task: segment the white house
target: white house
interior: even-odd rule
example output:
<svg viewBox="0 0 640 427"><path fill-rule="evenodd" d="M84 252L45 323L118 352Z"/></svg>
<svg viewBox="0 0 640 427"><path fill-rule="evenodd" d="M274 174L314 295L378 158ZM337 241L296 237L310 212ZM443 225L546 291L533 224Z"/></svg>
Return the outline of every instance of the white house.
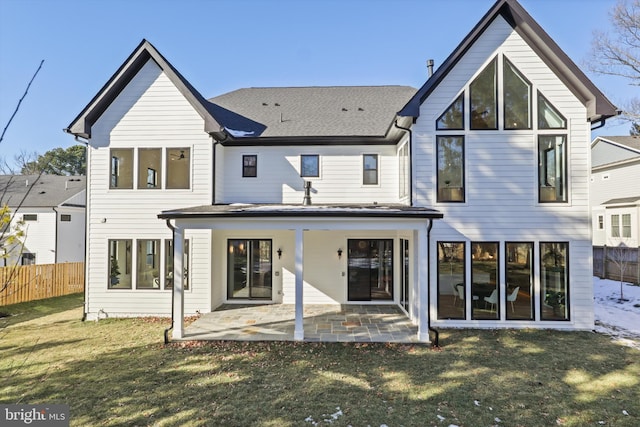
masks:
<svg viewBox="0 0 640 427"><path fill-rule="evenodd" d="M2 192L2 202L7 204L14 213L12 228L18 220L24 225L20 226L25 233L20 252L10 253L2 259L2 265L17 265L47 264L84 261L85 252L85 214L86 180L84 176L30 175L0 175L0 188Z"/></svg>
<svg viewBox="0 0 640 427"><path fill-rule="evenodd" d="M449 327L593 329L589 187L591 127L616 114L616 109L515 0L499 0L420 89L396 86L362 87L246 88L205 100L149 42L143 41L65 131L88 142L88 216L86 312L89 319L107 316L174 315L173 337L182 338L184 315L210 312L223 303L296 304L295 339L304 339L303 310L305 304L391 304L399 306L418 327L418 339L429 341L428 326Z"/></svg>
<svg viewBox="0 0 640 427"><path fill-rule="evenodd" d="M639 247L640 208L640 136L601 136L595 138L591 144L592 162L590 192L592 212L593 246L616 246L623 243L627 246L634 247Z"/></svg>

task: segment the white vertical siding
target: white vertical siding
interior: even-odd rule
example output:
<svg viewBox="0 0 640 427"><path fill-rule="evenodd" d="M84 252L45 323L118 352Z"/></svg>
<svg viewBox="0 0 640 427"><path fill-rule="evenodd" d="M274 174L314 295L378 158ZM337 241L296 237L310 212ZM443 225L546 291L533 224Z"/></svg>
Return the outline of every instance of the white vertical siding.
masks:
<svg viewBox="0 0 640 427"><path fill-rule="evenodd" d="M133 239L132 246L135 253L135 239L162 239L161 264L164 258L164 239L172 239L172 233L163 220L157 218L158 213L164 210L212 203L212 141L204 131L203 120L167 77L153 61L149 61L131 81L93 126L89 152L90 159L89 182L89 227L87 279L89 317L123 315L169 315L171 307L171 292L167 290L108 290L108 239ZM162 148L169 147L187 147L191 149L191 188L186 190L109 189L110 148ZM189 278L190 289L185 293L185 314L210 310L210 231L192 231L185 234L190 241L191 262ZM166 171L163 161L163 178ZM135 259L132 267L135 272Z"/></svg>
<svg viewBox="0 0 640 427"><path fill-rule="evenodd" d="M593 326L589 197L589 152L590 128L586 118L586 109L534 52L502 18L498 17L423 104L420 117L414 129L415 177L416 204L426 206L432 206L444 213L444 219L435 223L432 235L431 265L436 265L437 257L435 242L439 240L482 241L529 241L536 243L548 241L569 241L570 267L571 321L553 327L589 329ZM470 131L467 117L465 121L466 131L435 131L435 120L464 89L468 98L468 85L490 60L497 55L506 56L533 85L533 130L503 131ZM569 147L567 155L569 196L568 203L538 204L537 135L542 134L567 134ZM464 203L435 203L436 170L435 157L435 136L448 134L465 136L465 176L466 198ZM536 131L536 96L538 89L568 120L568 130ZM435 321L441 324L469 326L470 322ZM498 115L501 129L503 109L499 104ZM433 268L431 279L433 284L437 283L436 272ZM434 305L437 298L434 285L431 296ZM487 325L492 322L475 322L479 325ZM464 111L469 111L468 100Z"/></svg>

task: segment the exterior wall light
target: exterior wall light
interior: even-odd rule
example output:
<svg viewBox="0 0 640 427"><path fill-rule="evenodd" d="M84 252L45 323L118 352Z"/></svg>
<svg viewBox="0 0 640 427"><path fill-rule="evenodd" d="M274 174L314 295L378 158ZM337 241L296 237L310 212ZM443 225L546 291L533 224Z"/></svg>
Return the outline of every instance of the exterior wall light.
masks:
<svg viewBox="0 0 640 427"><path fill-rule="evenodd" d="M341 258L343 252L342 248L340 248L337 250L338 258L338 259L342 259Z"/></svg>
<svg viewBox="0 0 640 427"><path fill-rule="evenodd" d="M278 248L277 252L276 250L278 257L278 259L280 259L282 255L283 252L281 248Z"/></svg>

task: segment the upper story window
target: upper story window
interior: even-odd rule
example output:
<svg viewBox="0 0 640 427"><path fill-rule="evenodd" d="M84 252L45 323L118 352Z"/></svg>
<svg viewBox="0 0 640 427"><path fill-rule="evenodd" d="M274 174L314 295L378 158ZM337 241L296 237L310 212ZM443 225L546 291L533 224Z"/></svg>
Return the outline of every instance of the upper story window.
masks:
<svg viewBox="0 0 640 427"><path fill-rule="evenodd" d="M111 159L110 172L110 188L115 189L133 189L133 149L111 149L110 152Z"/></svg>
<svg viewBox="0 0 640 427"><path fill-rule="evenodd" d="M300 155L300 177L320 177L319 170L319 155Z"/></svg>
<svg viewBox="0 0 640 427"><path fill-rule="evenodd" d="M538 129L567 129L567 124L566 120L550 102L538 91L537 102L538 100Z"/></svg>
<svg viewBox="0 0 640 427"><path fill-rule="evenodd" d="M620 223L620 219L619 215L612 215L611 218L611 237L620 237L620 229L619 227Z"/></svg>
<svg viewBox="0 0 640 427"><path fill-rule="evenodd" d="M464 91L458 97L445 111L436 121L436 130L464 130Z"/></svg>
<svg viewBox="0 0 640 427"><path fill-rule="evenodd" d="M464 179L464 136L438 136L436 141L437 163L437 202L465 202Z"/></svg>
<svg viewBox="0 0 640 427"><path fill-rule="evenodd" d="M538 172L539 184L539 202L567 202L566 144L566 136L562 135L540 135L538 138L538 158L539 168Z"/></svg>
<svg viewBox="0 0 640 427"><path fill-rule="evenodd" d="M489 130L498 129L497 112L497 58L494 58L480 73L470 84L469 89L470 95L470 127L472 130L479 129L487 129Z"/></svg>
<svg viewBox="0 0 640 427"><path fill-rule="evenodd" d="M504 58L503 77L504 121L504 129L531 129L531 84L506 58Z"/></svg>
<svg viewBox="0 0 640 427"><path fill-rule="evenodd" d="M61 222L70 222L71 220L71 215L69 214L61 214L60 219Z"/></svg>
<svg viewBox="0 0 640 427"><path fill-rule="evenodd" d="M23 221L37 221L38 219L38 215L36 214L24 214L23 217Z"/></svg>
<svg viewBox="0 0 640 427"><path fill-rule="evenodd" d="M623 214L622 217L622 237L625 238L631 238L631 215L629 214Z"/></svg>
<svg viewBox="0 0 640 427"><path fill-rule="evenodd" d="M257 177L257 155L243 155L242 158L242 177Z"/></svg>
<svg viewBox="0 0 640 427"><path fill-rule="evenodd" d="M598 218L598 229L602 230L604 227L604 220L603 215L599 215Z"/></svg>
<svg viewBox="0 0 640 427"><path fill-rule="evenodd" d="M166 187L168 189L190 189L190 148L167 148L166 151L167 166L166 171L167 178Z"/></svg>
<svg viewBox="0 0 640 427"><path fill-rule="evenodd" d="M378 154L363 154L363 185L378 185Z"/></svg>
<svg viewBox="0 0 640 427"><path fill-rule="evenodd" d="M138 149L138 189L158 189L161 185L162 149Z"/></svg>

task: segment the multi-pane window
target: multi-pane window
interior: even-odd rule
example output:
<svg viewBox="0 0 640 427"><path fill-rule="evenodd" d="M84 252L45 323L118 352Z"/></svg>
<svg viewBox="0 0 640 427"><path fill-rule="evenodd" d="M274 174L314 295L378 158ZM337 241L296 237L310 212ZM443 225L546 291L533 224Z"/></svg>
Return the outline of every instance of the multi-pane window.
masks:
<svg viewBox="0 0 640 427"><path fill-rule="evenodd" d="M122 240L114 239L108 241L109 247L109 275L108 288L113 289L132 289L132 279L131 268L132 262L131 253L132 241L125 239Z"/></svg>
<svg viewBox="0 0 640 427"><path fill-rule="evenodd" d="M436 130L464 130L464 91L455 100L436 121Z"/></svg>
<svg viewBox="0 0 640 427"><path fill-rule="evenodd" d="M619 238L620 236L620 216L618 215L611 215L611 237Z"/></svg>
<svg viewBox="0 0 640 427"><path fill-rule="evenodd" d="M173 239L165 239L165 268L164 289L172 289L174 281L174 254ZM189 290L189 240L184 240L183 261L183 290Z"/></svg>
<svg viewBox="0 0 640 427"><path fill-rule="evenodd" d="M603 215L599 215L598 218L598 229L602 230L604 227L604 219Z"/></svg>
<svg viewBox="0 0 640 427"><path fill-rule="evenodd" d="M465 300L467 295L465 283L465 242L438 242L438 262L437 266L438 282L438 319L465 319L466 315L465 304Z"/></svg>
<svg viewBox="0 0 640 427"><path fill-rule="evenodd" d="M625 238L631 238L631 215L629 214L622 214L622 237Z"/></svg>
<svg viewBox="0 0 640 427"><path fill-rule="evenodd" d="M531 85L527 79L515 68L511 62L504 58L503 85L504 113L504 129L531 129Z"/></svg>
<svg viewBox="0 0 640 427"><path fill-rule="evenodd" d="M559 112L539 91L538 94L537 100L538 104L538 129L566 129L567 125L566 119Z"/></svg>
<svg viewBox="0 0 640 427"><path fill-rule="evenodd" d="M110 165L110 189L133 189L133 149L110 149L110 156L111 160Z"/></svg>
<svg viewBox="0 0 640 427"><path fill-rule="evenodd" d="M378 185L378 169L379 171L378 162L378 154L363 154L363 185Z"/></svg>
<svg viewBox="0 0 640 427"><path fill-rule="evenodd" d="M300 177L320 177L319 160L319 155L300 155Z"/></svg>
<svg viewBox="0 0 640 427"><path fill-rule="evenodd" d="M160 289L160 255L159 251L160 241L151 239L141 239L137 241L137 247L136 256L137 260L136 277L136 288L139 289Z"/></svg>
<svg viewBox="0 0 640 427"><path fill-rule="evenodd" d="M162 149L138 149L138 189L156 189L161 188L162 176L161 177L162 154Z"/></svg>
<svg viewBox="0 0 640 427"><path fill-rule="evenodd" d="M242 177L257 177L257 155L243 155L242 158Z"/></svg>
<svg viewBox="0 0 640 427"><path fill-rule="evenodd" d="M566 155L566 137L563 135L541 135L538 139L538 158L539 168L538 172L539 184L539 202L567 202Z"/></svg>
<svg viewBox="0 0 640 427"><path fill-rule="evenodd" d="M494 58L480 73L470 84L469 88L470 94L470 129L498 129L497 112L497 58Z"/></svg>
<svg viewBox="0 0 640 427"><path fill-rule="evenodd" d="M507 242L505 252L506 259L505 264L506 271L505 275L506 289L506 320L533 320L534 316L533 311L533 285L534 281L533 258L533 243L513 243Z"/></svg>
<svg viewBox="0 0 640 427"><path fill-rule="evenodd" d="M550 243L540 243L540 288L541 296L540 300L541 306L541 320L569 320L569 273L568 268L569 250L568 243L564 242L552 242Z"/></svg>
<svg viewBox="0 0 640 427"><path fill-rule="evenodd" d="M438 136L436 148L437 154L437 202L464 202L465 198L464 185L464 136Z"/></svg>
<svg viewBox="0 0 640 427"><path fill-rule="evenodd" d="M479 243L473 242L471 245L471 277L472 315L473 319L495 320L499 319L500 306L499 277L499 254L498 243L494 242L488 243Z"/></svg>
<svg viewBox="0 0 640 427"><path fill-rule="evenodd" d="M167 164L166 171L167 178L166 187L168 189L186 189L190 188L190 148L166 148L166 160Z"/></svg>

